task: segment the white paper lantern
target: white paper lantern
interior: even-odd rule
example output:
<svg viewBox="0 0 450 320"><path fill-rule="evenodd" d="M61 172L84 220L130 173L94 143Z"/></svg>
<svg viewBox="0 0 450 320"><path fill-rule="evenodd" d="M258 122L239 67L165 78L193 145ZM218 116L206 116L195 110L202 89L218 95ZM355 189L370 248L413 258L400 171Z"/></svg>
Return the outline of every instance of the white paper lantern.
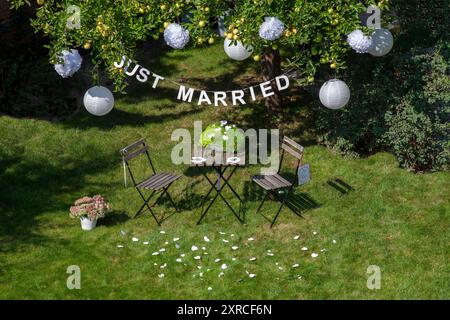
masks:
<svg viewBox="0 0 450 320"><path fill-rule="evenodd" d="M105 87L101 86L96 86L91 88L85 93L83 101L84 105L88 112L94 115L98 116L102 116L107 114L113 109L114 105L114 97L110 90Z"/></svg>
<svg viewBox="0 0 450 320"><path fill-rule="evenodd" d="M361 30L354 30L348 35L347 40L348 44L358 53L368 53L370 48L372 44L372 41L371 37L366 36Z"/></svg>
<svg viewBox="0 0 450 320"><path fill-rule="evenodd" d="M167 44L171 47L175 49L183 49L185 46L189 41L189 31L184 28L180 25L175 23L170 23L167 27L164 32L164 38Z"/></svg>
<svg viewBox="0 0 450 320"><path fill-rule="evenodd" d="M272 41L277 39L281 37L283 33L284 29L284 25L282 21L275 17L265 17L265 22L261 24L259 31L259 33L260 37L266 40Z"/></svg>
<svg viewBox="0 0 450 320"><path fill-rule="evenodd" d="M341 108L345 106L349 102L350 96L350 92L349 88L346 83L340 80L336 79L332 79L324 83L320 90L319 96L322 104L326 107L330 109L336 110Z"/></svg>
<svg viewBox="0 0 450 320"><path fill-rule="evenodd" d="M392 49L394 40L392 35L390 31L386 29L377 29L373 32L372 37L372 44L369 50L369 53L377 57L383 56L389 53Z"/></svg>
<svg viewBox="0 0 450 320"><path fill-rule="evenodd" d="M239 41L238 40L236 44L231 40L227 39L225 39L224 44L224 50L227 55L233 60L242 61L248 58L252 55L253 51L253 47L249 45L245 46Z"/></svg>
<svg viewBox="0 0 450 320"><path fill-rule="evenodd" d="M66 78L70 77L74 74L80 69L82 62L82 58L79 54L77 50L73 49L71 51L63 50L61 53L60 59L61 59L63 63L61 64L55 64L54 66L55 70L61 77Z"/></svg>

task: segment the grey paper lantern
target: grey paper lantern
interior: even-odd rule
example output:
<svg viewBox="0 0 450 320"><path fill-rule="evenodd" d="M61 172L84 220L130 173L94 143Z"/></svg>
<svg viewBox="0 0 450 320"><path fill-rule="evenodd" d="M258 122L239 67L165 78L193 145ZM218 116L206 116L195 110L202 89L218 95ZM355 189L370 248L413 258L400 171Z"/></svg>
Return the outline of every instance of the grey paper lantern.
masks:
<svg viewBox="0 0 450 320"><path fill-rule="evenodd" d="M372 44L370 48L369 49L369 53L374 56L378 57L383 56L389 53L391 50L393 46L394 40L392 35L390 31L386 29L377 29L373 32L372 37Z"/></svg>
<svg viewBox="0 0 450 320"><path fill-rule="evenodd" d="M350 96L350 92L349 88L346 83L340 80L336 79L332 79L323 84L320 90L319 97L322 104L326 107L330 109L336 110L341 108L345 106L349 102Z"/></svg>
<svg viewBox="0 0 450 320"><path fill-rule="evenodd" d="M225 39L224 44L224 50L227 55L233 60L242 61L248 58L252 55L253 51L253 47L248 45L244 46L241 41L237 41L236 45L232 40L227 39Z"/></svg>
<svg viewBox="0 0 450 320"><path fill-rule="evenodd" d="M84 105L88 112L94 115L98 116L102 116L107 114L113 109L114 105L114 97L110 90L105 87L101 86L96 86L91 88L85 93L83 101Z"/></svg>

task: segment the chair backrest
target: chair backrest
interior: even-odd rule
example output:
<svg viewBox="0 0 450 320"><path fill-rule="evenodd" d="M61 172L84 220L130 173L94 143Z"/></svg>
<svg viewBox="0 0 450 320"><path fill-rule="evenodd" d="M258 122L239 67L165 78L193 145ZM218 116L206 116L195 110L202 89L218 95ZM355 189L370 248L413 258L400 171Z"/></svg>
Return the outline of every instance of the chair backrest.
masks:
<svg viewBox="0 0 450 320"><path fill-rule="evenodd" d="M127 167L131 177L136 186L136 182L133 174L130 167L129 162L139 156L145 154L146 155L152 169L153 173L157 173L156 172L149 154L149 148L144 138L143 138L120 150L120 154L122 155L122 159L124 163L125 163Z"/></svg>
<svg viewBox="0 0 450 320"><path fill-rule="evenodd" d="M302 146L291 139L285 136L284 137L281 146L283 150L280 161L280 165L279 170L280 171L285 152L289 153L292 156L297 159L297 163L295 175L295 176L297 180L298 170L302 161L304 150Z"/></svg>

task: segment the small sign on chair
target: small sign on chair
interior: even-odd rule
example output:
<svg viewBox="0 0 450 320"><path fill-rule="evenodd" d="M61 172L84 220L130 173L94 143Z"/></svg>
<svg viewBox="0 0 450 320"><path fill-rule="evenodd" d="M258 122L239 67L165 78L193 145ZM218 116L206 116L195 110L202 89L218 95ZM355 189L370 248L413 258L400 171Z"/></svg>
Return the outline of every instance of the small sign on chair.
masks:
<svg viewBox="0 0 450 320"><path fill-rule="evenodd" d="M302 185L305 184L310 181L311 177L310 172L310 166L309 164L305 164L305 165L300 166L298 170L298 185Z"/></svg>

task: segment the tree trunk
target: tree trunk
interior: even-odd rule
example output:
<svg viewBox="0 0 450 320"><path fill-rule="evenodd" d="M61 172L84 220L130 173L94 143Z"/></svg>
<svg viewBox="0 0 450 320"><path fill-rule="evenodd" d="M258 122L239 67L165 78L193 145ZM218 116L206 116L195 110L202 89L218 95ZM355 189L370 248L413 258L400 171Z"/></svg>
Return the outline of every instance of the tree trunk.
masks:
<svg viewBox="0 0 450 320"><path fill-rule="evenodd" d="M281 61L280 56L278 48L277 50L271 50L263 54L261 63L262 75L264 81L269 81L280 75L281 71ZM281 92L277 88L275 83L273 80L272 85L274 95L273 95L265 99L265 104L269 112L273 114L280 115L282 111L282 105L283 101Z"/></svg>

